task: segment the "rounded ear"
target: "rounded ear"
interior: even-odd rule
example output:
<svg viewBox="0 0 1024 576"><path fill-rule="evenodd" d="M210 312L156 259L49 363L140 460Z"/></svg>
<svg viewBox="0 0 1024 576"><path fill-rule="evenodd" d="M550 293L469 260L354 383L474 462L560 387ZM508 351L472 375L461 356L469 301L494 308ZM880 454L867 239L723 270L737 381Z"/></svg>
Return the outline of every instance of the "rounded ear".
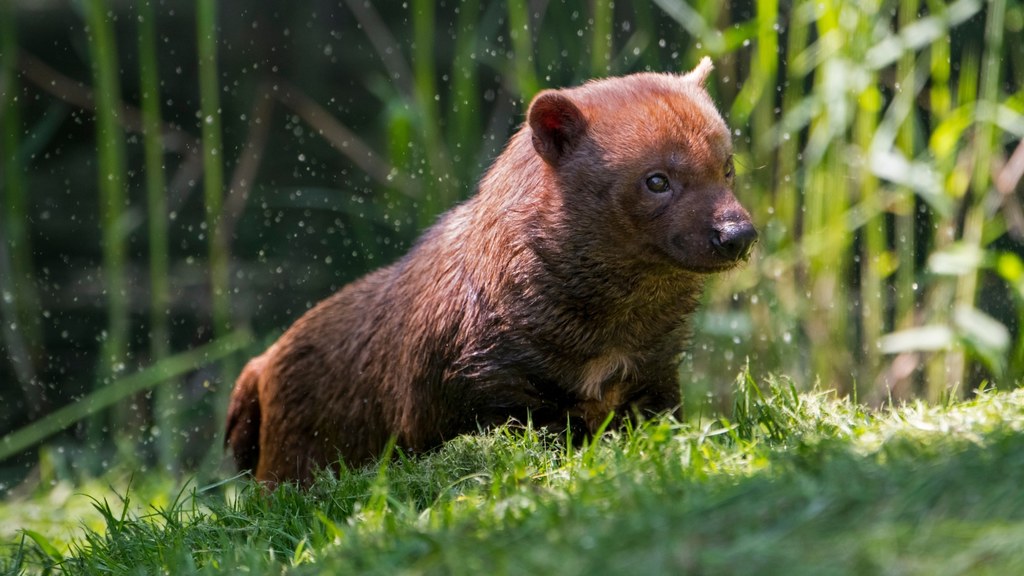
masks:
<svg viewBox="0 0 1024 576"><path fill-rule="evenodd" d="M532 102L527 113L528 123L533 133L532 140L537 153L548 163L555 166L571 151L585 131L587 123L582 111L567 97L558 91L546 90L537 95Z"/></svg>
<svg viewBox="0 0 1024 576"><path fill-rule="evenodd" d="M684 79L691 81L702 87L705 86L707 79L714 67L710 58L705 55L693 70L684 75Z"/></svg>

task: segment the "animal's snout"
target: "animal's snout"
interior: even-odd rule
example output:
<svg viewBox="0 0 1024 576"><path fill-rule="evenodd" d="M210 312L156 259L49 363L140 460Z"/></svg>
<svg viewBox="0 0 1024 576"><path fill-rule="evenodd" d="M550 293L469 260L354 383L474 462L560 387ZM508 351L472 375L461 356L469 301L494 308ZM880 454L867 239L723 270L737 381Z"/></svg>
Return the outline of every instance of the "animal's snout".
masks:
<svg viewBox="0 0 1024 576"><path fill-rule="evenodd" d="M748 259L753 245L758 241L758 232L749 220L728 221L716 227L712 233L711 242L716 252L725 259L734 261Z"/></svg>

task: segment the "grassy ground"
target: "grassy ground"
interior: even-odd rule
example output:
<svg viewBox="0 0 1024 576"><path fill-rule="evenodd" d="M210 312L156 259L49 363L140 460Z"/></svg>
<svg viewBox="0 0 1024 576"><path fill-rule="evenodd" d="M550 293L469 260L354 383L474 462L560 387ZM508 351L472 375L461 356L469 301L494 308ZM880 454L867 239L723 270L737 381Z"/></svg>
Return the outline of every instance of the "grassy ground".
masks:
<svg viewBox="0 0 1024 576"><path fill-rule="evenodd" d="M232 482L141 505L167 485L139 483L132 490L80 499L94 504L76 540L69 542L59 528L38 525L25 513L30 503L6 505L4 525L34 526L25 538L8 530L0 570L13 573L236 573L480 573L905 574L1024 574L1024 493L1019 486L1024 467L1024 391L983 393L970 401L938 406L911 404L875 412L825 393L797 394L789 385L740 378L737 407L729 417L699 418L683 423L657 420L577 449L528 429L501 429L485 435L461 438L426 456L322 478L307 494L283 488L269 497L243 482Z"/></svg>

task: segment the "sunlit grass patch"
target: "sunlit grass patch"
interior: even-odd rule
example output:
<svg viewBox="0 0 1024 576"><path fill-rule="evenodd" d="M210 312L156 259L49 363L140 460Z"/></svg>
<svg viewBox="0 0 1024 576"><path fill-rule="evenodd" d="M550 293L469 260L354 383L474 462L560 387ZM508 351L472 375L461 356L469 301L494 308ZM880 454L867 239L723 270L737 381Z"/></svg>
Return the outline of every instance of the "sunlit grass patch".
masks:
<svg viewBox="0 0 1024 576"><path fill-rule="evenodd" d="M691 421L653 420L578 447L528 427L506 427L485 434L461 437L428 454L411 458L400 455L380 465L322 475L307 492L286 486L270 494L247 482L185 490L181 498L136 505L142 495L134 492L94 496L102 525L90 519L68 549L44 527L20 547L8 532L4 563L15 572L40 573L50 569L74 573L253 570L298 573L552 573L634 573L885 574L1019 573L1024 566L1024 549L1014 545L1024 534L1024 496L1017 483L1024 469L1024 392L982 392L972 400L935 406L918 403L872 411L828 392L797 393L783 379L761 382L741 374L735 411L728 417Z"/></svg>
<svg viewBox="0 0 1024 576"><path fill-rule="evenodd" d="M28 496L10 496L0 506L0 541L6 544L19 541L24 533L33 534L37 541L44 541L52 552L67 554L86 531L102 532L108 527L102 508L106 506L119 506L128 497L127 509L133 518L141 517L156 508L170 507L179 489L171 478L157 474L148 475L143 478L134 476L129 472L121 470L107 474L104 478L74 484L69 481L59 481Z"/></svg>

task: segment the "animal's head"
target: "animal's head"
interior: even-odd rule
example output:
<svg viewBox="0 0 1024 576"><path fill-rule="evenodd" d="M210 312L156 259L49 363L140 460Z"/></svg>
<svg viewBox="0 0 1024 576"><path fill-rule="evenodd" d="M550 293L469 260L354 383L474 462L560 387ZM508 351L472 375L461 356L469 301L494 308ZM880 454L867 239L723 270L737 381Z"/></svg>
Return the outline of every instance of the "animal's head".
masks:
<svg viewBox="0 0 1024 576"><path fill-rule="evenodd" d="M606 253L610 250L621 257L703 273L726 270L747 259L758 236L749 215L733 195L734 169L730 132L703 85L713 66L707 57L692 71L683 75L644 73L595 81L574 89L543 91L532 100L527 119L536 152L550 168L558 184L569 225L579 228L576 233L586 235L590 226L595 234L588 244Z"/></svg>

